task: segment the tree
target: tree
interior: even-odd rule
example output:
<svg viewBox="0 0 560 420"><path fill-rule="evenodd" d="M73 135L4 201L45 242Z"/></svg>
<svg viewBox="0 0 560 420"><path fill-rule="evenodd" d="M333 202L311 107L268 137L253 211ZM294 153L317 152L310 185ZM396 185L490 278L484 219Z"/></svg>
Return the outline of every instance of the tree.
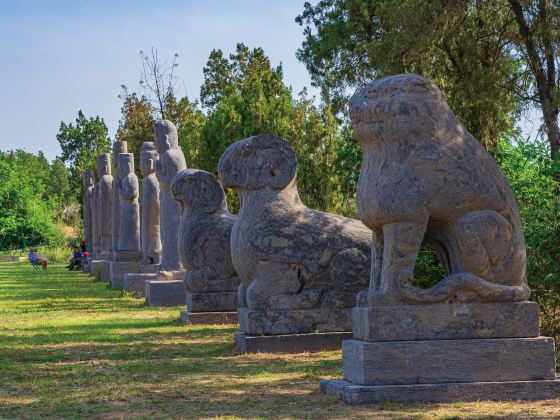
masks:
<svg viewBox="0 0 560 420"><path fill-rule="evenodd" d="M116 140L121 141L127 141L128 152L134 154L135 164L135 171L137 175L141 176L140 167L140 155L143 142L154 141L154 117L155 111L150 102L144 95L140 96L135 93L129 93L127 87L122 84L122 92L119 98L123 100L123 104L121 108L121 117L116 135Z"/></svg>
<svg viewBox="0 0 560 420"><path fill-rule="evenodd" d="M161 119L166 119L167 116L165 112L167 107L167 101L171 95L175 97L175 87L177 78L174 72L176 67L178 67L177 59L179 56L175 53L171 65L166 61L161 61L157 49L152 48L150 56L141 50L139 53L142 63L142 70L140 84L146 91L154 107L158 112Z"/></svg>
<svg viewBox="0 0 560 420"><path fill-rule="evenodd" d="M81 202L83 186L82 176L87 169L91 169L95 171L97 155L111 151L111 142L108 136L108 130L102 118L98 116L86 118L80 109L75 124L69 123L61 122L59 132L56 136L62 150L61 160L69 167L71 174L70 185L74 196Z"/></svg>
<svg viewBox="0 0 560 420"><path fill-rule="evenodd" d="M394 1L374 0L321 0L315 7L305 2L303 13L295 19L304 29L305 39L296 56L307 66L314 84L321 87L323 98L339 111L344 109L347 97L355 89L376 78L398 73L417 73L430 78L442 89L452 109L468 129L487 147L496 147L499 133L511 129L520 107L519 99L514 92L520 73L520 62L510 53L514 47L509 37L511 19L509 8L502 0L470 1L463 0L451 2L444 0L417 1L413 0Z"/></svg>
<svg viewBox="0 0 560 420"><path fill-rule="evenodd" d="M532 81L521 86L521 96L542 110L544 125L550 147L551 158L555 159L560 149L560 131L558 123L558 118L560 107L560 93L559 89L560 77L559 63L560 51L560 5L559 1L541 0L536 1L518 0L508 0L514 14L519 36L512 38L518 46L525 64L526 73Z"/></svg>

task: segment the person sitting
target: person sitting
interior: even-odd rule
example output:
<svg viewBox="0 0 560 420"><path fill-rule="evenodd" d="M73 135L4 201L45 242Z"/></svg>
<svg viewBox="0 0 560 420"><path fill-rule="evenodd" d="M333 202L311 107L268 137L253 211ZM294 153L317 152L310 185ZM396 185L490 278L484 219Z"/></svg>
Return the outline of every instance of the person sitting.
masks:
<svg viewBox="0 0 560 420"><path fill-rule="evenodd" d="M47 270L47 266L48 264L47 259L39 257L36 253L35 249L33 248L29 248L28 257L30 261L33 266L41 266L43 270Z"/></svg>
<svg viewBox="0 0 560 420"><path fill-rule="evenodd" d="M73 254L69 262L69 264L66 268L69 270L77 270L81 269L84 261L84 257L83 253L79 247L75 246L73 249Z"/></svg>

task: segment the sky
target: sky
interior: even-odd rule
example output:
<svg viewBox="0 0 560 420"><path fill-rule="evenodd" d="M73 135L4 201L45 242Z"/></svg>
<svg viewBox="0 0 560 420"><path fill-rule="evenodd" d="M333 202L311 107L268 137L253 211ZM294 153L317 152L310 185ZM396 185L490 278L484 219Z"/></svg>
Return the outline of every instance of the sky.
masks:
<svg viewBox="0 0 560 420"><path fill-rule="evenodd" d="M191 99L198 97L203 78L202 70L212 49L222 49L227 55L235 50L236 43L243 42L250 47L262 47L274 66L282 62L285 82L296 92L307 86L310 94L318 95L317 90L310 87L311 82L305 66L296 59L295 54L303 39L303 29L293 19L302 12L304 0L42 0L0 0L0 78L2 85L0 96L0 150L21 149L36 153L41 149L50 161L61 152L56 137L61 121L73 123L80 109L89 117L98 115L105 119L112 139L117 129L122 101L118 98L122 85L127 85L129 92L143 92L139 85L141 68L140 50L149 51L153 47L157 49L161 58L172 60L174 52L179 54L177 71L179 96L187 94ZM540 125L539 115L533 112L520 124L525 135L535 134Z"/></svg>
<svg viewBox="0 0 560 420"><path fill-rule="evenodd" d="M243 42L250 47L262 47L274 66L282 62L285 82L298 92L305 86L310 87L311 82L305 66L296 59L295 54L303 39L303 29L293 19L302 12L304 0L110 0L0 0L0 78L2 85L0 96L0 151L20 148L34 153L42 150L50 161L61 152L56 137L61 122L74 122L80 108L87 117L98 115L105 119L112 139L117 129L122 101L118 98L123 84L131 91L143 92L139 85L141 68L139 50L149 51L154 46L161 57L171 61L174 53L179 53L177 73L179 94L197 98L203 79L202 71L212 49L221 49L227 54L234 52L237 42ZM317 94L316 89L309 89L310 94Z"/></svg>

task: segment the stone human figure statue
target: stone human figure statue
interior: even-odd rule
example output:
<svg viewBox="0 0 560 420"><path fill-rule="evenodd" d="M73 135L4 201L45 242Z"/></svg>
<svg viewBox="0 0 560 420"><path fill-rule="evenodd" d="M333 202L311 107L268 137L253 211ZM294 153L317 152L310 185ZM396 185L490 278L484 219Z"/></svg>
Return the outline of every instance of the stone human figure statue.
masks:
<svg viewBox="0 0 560 420"><path fill-rule="evenodd" d="M111 155L107 153L98 156L97 164L97 168L99 179L97 185L96 201L97 207L97 221L99 244L99 252L103 253L111 251L112 204L113 192L113 177L111 174Z"/></svg>
<svg viewBox="0 0 560 420"><path fill-rule="evenodd" d="M94 188L94 178L93 173L90 169L84 173L84 178L83 176L84 183L83 206L82 205L83 213L83 239L86 246L87 251L91 253L93 250L93 239L92 224L91 201L93 200Z"/></svg>
<svg viewBox="0 0 560 420"><path fill-rule="evenodd" d="M478 141L463 127L452 112L439 89L428 80L420 76L407 74L377 80L355 94L350 101L350 115L356 137L364 151L357 193L357 205L361 221L374 231L373 259L375 263L368 296L370 304L385 302L428 303L450 301L524 301L529 295L526 279L526 254L521 222L514 194L497 163ZM426 290L412 285L414 265L424 239L432 245L448 275L435 286Z"/></svg>
<svg viewBox="0 0 560 420"><path fill-rule="evenodd" d="M159 264L161 253L160 222L160 193L159 182L155 173L158 154L154 142L144 142L142 146L140 162L143 177L141 189L141 236L143 264Z"/></svg>
<svg viewBox="0 0 560 420"><path fill-rule="evenodd" d="M343 331L351 331L351 309L356 305L356 293L367 288L370 266L371 232L360 221L322 212L306 207L299 198L296 181L296 155L289 143L279 137L260 135L235 142L224 152L219 162L219 176L224 187L233 188L240 197L241 207L231 233L232 261L241 281L238 298L240 328L246 334L282 334Z"/></svg>
<svg viewBox="0 0 560 420"><path fill-rule="evenodd" d="M127 141L114 141L112 148L112 159L114 167L113 173L112 206L111 210L112 214L112 218L111 233L112 237L111 246L111 250L114 251L118 250L120 223L119 221L120 213L119 207L120 203L119 196L119 189L117 185L120 179L119 168L119 161L118 156L122 153L127 153Z"/></svg>
<svg viewBox="0 0 560 420"><path fill-rule="evenodd" d="M160 187L160 222L162 249L161 262L160 271L182 271L182 266L180 260L178 249L178 237L181 214L181 209L179 203L172 198L171 191L171 183L175 175L186 168L186 162L183 153L179 147L177 130L173 123L167 120L160 120L155 123L155 128L156 146L159 157L156 166L156 174Z"/></svg>
<svg viewBox="0 0 560 420"><path fill-rule="evenodd" d="M202 170L187 169L178 173L172 184L172 193L174 198L181 203L182 211L179 240L179 250L183 267L186 271L184 281L187 292L187 306L190 312L219 312L236 310L236 296L239 280L231 259L230 238L233 225L236 217L228 211L224 190L215 176Z"/></svg>
<svg viewBox="0 0 560 420"><path fill-rule="evenodd" d="M118 193L119 199L119 239L117 251L123 252L133 251L140 252L141 248L140 235L140 211L138 197L139 199L139 182L134 170L134 155L131 153L122 153L118 155L119 167Z"/></svg>
<svg viewBox="0 0 560 420"><path fill-rule="evenodd" d="M97 202L98 187L98 183L95 183L92 193L91 199L89 203L90 207L89 209L91 217L91 234L92 240L91 239L92 246L92 250L95 257L99 250L99 243L98 220L97 222L98 217Z"/></svg>

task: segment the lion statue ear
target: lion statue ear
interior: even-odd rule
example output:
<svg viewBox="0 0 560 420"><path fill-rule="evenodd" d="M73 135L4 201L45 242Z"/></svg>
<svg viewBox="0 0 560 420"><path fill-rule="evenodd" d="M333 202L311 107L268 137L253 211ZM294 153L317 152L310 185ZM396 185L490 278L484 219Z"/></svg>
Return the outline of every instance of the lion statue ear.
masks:
<svg viewBox="0 0 560 420"><path fill-rule="evenodd" d="M234 143L224 152L219 163L219 170L220 178L226 187L239 187L249 190L256 190L268 187L282 189L289 185L296 176L296 155L290 144L282 138L268 135L257 135Z"/></svg>
<svg viewBox="0 0 560 420"><path fill-rule="evenodd" d="M178 173L174 178L171 187L171 191L175 199L190 207L193 210L205 213L212 213L221 208L227 209L223 187L215 176L205 171L194 169L187 169Z"/></svg>

